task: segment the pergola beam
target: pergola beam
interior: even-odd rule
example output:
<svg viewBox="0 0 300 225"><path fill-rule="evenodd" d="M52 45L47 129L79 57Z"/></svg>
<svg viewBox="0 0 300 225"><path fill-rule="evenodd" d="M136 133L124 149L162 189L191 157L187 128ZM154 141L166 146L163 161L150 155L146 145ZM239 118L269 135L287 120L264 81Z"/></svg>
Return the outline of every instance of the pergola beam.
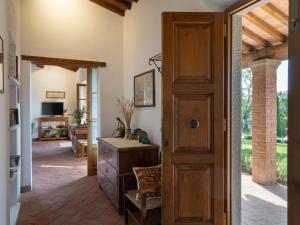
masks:
<svg viewBox="0 0 300 225"><path fill-rule="evenodd" d="M245 54L243 54L242 61L242 68L244 68L248 67L251 62L257 61L263 59L269 59L284 60L288 59L288 44L287 42L282 44L266 48Z"/></svg>
<svg viewBox="0 0 300 225"><path fill-rule="evenodd" d="M256 50L255 49L253 46L248 43L244 41L242 41L242 48L247 50L249 52Z"/></svg>
<svg viewBox="0 0 300 225"><path fill-rule="evenodd" d="M243 34L257 43L263 46L264 47L270 47L271 45L271 43L260 36L256 33L249 29L244 26L242 28Z"/></svg>
<svg viewBox="0 0 300 225"><path fill-rule="evenodd" d="M254 14L255 13L250 12L243 17L255 25L259 28L264 31L270 35L274 38L281 42L286 42L287 38L287 36L283 34L267 23L259 17Z"/></svg>
<svg viewBox="0 0 300 225"><path fill-rule="evenodd" d="M289 21L287 20L289 19L288 15L287 15L282 11L274 5L271 3L269 3L261 7L263 10L276 19L283 24L283 25L288 26Z"/></svg>

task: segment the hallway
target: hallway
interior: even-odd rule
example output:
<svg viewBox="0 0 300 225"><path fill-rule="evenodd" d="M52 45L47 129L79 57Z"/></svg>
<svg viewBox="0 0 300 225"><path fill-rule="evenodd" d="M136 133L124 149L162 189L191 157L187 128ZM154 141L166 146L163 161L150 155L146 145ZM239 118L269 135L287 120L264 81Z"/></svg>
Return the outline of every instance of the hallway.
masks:
<svg viewBox="0 0 300 225"><path fill-rule="evenodd" d="M32 192L22 194L21 207L18 223L18 225L119 225L123 224L123 219L118 214L109 201L98 187L95 175L92 177L86 177L86 161L74 158L70 148L59 148L59 142L33 142L33 188Z"/></svg>

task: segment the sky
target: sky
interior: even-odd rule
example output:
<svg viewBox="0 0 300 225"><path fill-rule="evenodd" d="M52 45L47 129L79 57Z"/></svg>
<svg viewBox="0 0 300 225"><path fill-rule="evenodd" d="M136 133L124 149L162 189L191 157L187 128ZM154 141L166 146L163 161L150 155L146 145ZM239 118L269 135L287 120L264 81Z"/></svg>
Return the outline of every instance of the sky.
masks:
<svg viewBox="0 0 300 225"><path fill-rule="evenodd" d="M281 65L278 67L277 72L277 92L282 91L287 91L288 89L288 61L286 60L284 61L282 61Z"/></svg>

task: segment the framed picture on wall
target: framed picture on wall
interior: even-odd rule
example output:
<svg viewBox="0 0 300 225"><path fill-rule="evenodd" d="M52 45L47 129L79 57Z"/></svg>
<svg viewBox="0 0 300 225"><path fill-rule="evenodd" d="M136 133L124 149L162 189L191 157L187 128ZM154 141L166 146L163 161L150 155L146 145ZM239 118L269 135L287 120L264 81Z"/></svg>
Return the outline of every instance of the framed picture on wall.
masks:
<svg viewBox="0 0 300 225"><path fill-rule="evenodd" d="M0 93L4 93L4 45L2 37L0 35Z"/></svg>
<svg viewBox="0 0 300 225"><path fill-rule="evenodd" d="M154 107L155 105L155 70L152 70L145 72L134 77L134 103L135 107Z"/></svg>
<svg viewBox="0 0 300 225"><path fill-rule="evenodd" d="M49 99L65 99L66 95L65 96L65 92L61 91L46 91L46 98Z"/></svg>

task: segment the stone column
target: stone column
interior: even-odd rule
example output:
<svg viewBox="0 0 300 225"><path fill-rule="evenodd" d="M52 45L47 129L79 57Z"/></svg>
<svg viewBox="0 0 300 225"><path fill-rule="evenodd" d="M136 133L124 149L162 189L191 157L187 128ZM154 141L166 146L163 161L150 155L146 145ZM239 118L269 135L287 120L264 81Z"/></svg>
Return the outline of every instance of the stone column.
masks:
<svg viewBox="0 0 300 225"><path fill-rule="evenodd" d="M268 59L264 59L252 63L248 66L252 69L252 78L253 82L252 93L252 177L253 181L261 184L270 185L276 183L276 142L277 98L277 69L281 62L277 60Z"/></svg>

